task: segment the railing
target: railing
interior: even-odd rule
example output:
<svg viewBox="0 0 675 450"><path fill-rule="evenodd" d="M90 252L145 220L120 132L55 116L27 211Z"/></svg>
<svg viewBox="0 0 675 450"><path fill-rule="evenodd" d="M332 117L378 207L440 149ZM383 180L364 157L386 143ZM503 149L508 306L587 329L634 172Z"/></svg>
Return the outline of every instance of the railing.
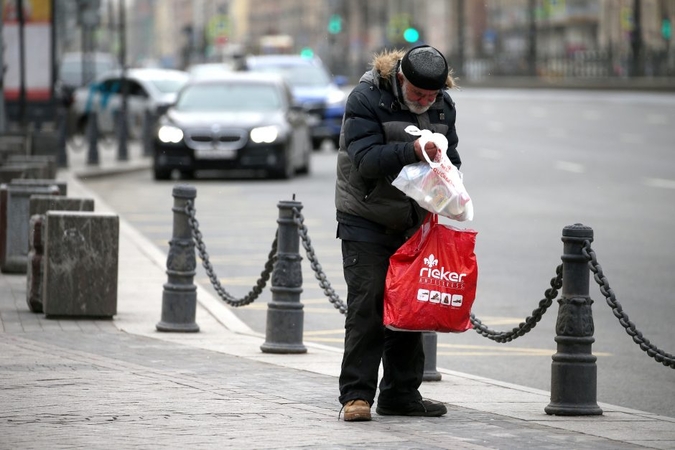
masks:
<svg viewBox="0 0 675 450"><path fill-rule="evenodd" d="M316 278L328 300L341 314L347 314L348 307L333 289L319 262L304 221L301 203L296 200L279 202L278 228L272 242L269 254L259 278L248 294L239 299L229 294L221 284L211 264L197 220L195 206L196 188L186 185L176 185L173 190L174 206L173 236L167 261L168 282L164 286L161 321L157 325L158 331L199 331L194 321L196 308L196 288L193 283L196 266L195 247L198 252L209 279L221 300L233 307L246 306L257 299L271 278L272 301L268 303L265 343L260 348L265 353L303 353L307 351L302 341L303 327L303 307L299 299L302 291L301 257L299 251L301 241ZM537 325L562 290L556 324L557 353L553 355L551 402L544 410L551 415L595 415L603 414L596 401L597 367L591 349L594 340L594 326L591 307L593 302L589 293L591 272L612 311L626 331L647 355L665 366L675 369L675 357L652 344L632 322L616 298L591 246L594 230L580 223L563 228L563 262L558 266L548 288L531 315L516 327L507 331L490 330L478 317L470 315L474 330L482 336L499 343L507 343L525 335ZM426 360L424 381L441 380L436 368L436 333L423 333Z"/></svg>

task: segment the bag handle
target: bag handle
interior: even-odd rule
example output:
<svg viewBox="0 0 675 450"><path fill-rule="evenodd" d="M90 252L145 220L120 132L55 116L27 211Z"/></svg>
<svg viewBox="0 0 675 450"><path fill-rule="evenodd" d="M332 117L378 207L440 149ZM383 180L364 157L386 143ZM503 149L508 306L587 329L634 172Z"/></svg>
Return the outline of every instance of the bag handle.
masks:
<svg viewBox="0 0 675 450"><path fill-rule="evenodd" d="M430 140L440 149L442 154L440 162L435 162L431 160L426 152L422 150L423 157L432 168L440 167L443 163L442 161L447 158L447 154L448 142L446 137L440 133L435 133L427 129L421 130L417 127L413 125L410 125L405 128L406 133L420 137L420 145L423 149Z"/></svg>

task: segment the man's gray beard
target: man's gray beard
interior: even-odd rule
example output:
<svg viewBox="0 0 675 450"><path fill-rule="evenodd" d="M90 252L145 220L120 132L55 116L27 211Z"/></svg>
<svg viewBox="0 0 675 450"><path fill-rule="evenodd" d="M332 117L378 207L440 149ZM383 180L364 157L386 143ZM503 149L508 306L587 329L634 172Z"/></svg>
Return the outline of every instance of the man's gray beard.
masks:
<svg viewBox="0 0 675 450"><path fill-rule="evenodd" d="M406 78L403 82L401 86L404 103L412 113L419 115L424 113L430 108L433 103L430 103L428 106L424 107L416 103L410 101L406 93L407 91L409 80L408 82Z"/></svg>
<svg viewBox="0 0 675 450"><path fill-rule="evenodd" d="M429 105L425 107L423 107L417 104L415 104L404 99L404 102L409 109L415 114L419 115L424 113L429 109L431 105Z"/></svg>

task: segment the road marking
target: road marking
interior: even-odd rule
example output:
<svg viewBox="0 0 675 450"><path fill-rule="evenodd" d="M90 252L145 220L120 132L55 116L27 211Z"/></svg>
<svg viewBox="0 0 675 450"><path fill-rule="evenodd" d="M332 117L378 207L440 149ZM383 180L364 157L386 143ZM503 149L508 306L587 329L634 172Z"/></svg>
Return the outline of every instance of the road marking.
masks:
<svg viewBox="0 0 675 450"><path fill-rule="evenodd" d="M556 169L573 173L585 173L585 168L582 164L559 160L555 162L555 167Z"/></svg>
<svg viewBox="0 0 675 450"><path fill-rule="evenodd" d="M484 317L477 317L482 323L491 327L499 325L517 325L524 321L524 318L506 317L482 316Z"/></svg>
<svg viewBox="0 0 675 450"><path fill-rule="evenodd" d="M315 336L322 335L335 334L344 335L344 329L337 329L335 330L329 330L309 331L305 331L304 334L306 336Z"/></svg>
<svg viewBox="0 0 675 450"><path fill-rule="evenodd" d="M671 189L675 189L675 180L670 179L652 178L648 178L644 179L645 186L660 188Z"/></svg>
<svg viewBox="0 0 675 450"><path fill-rule="evenodd" d="M448 344L438 343L437 348L445 348L454 349L458 351L443 351L437 352L438 355L449 356L498 356L506 354L525 356L551 356L557 351L553 349L525 348L526 347L502 347L498 349L492 346L456 344ZM594 352L594 356L612 356L612 353L600 352Z"/></svg>

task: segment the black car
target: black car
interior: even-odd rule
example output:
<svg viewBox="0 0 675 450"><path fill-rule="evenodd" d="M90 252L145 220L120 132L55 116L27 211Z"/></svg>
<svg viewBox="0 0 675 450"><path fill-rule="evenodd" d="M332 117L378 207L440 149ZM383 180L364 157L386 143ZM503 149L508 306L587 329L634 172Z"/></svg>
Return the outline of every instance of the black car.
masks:
<svg viewBox="0 0 675 450"><path fill-rule="evenodd" d="M312 148L306 113L298 106L294 105L292 93L283 78L270 74L232 73L210 78L199 78L189 81L179 92L176 102L158 119L154 141L154 179L169 179L175 169L186 177L191 177L199 170L223 170L238 169L263 170L271 177L288 179L299 173L309 173Z"/></svg>

